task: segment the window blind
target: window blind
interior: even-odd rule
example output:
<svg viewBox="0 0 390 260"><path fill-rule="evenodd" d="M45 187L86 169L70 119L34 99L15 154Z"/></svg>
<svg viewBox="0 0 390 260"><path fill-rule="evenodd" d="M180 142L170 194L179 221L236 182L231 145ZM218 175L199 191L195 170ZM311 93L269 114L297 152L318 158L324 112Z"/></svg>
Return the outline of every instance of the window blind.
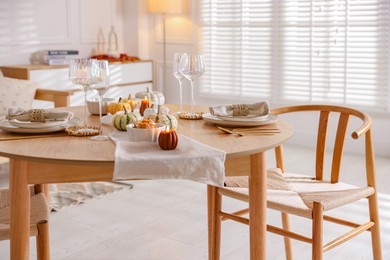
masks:
<svg viewBox="0 0 390 260"><path fill-rule="evenodd" d="M385 0L286 0L282 1L266 0L199 0L200 22L200 48L206 59L207 73L201 78L200 95L217 95L223 98L230 96L245 98L261 98L279 102L329 103L368 107L384 110L389 108L389 56L389 2Z"/></svg>

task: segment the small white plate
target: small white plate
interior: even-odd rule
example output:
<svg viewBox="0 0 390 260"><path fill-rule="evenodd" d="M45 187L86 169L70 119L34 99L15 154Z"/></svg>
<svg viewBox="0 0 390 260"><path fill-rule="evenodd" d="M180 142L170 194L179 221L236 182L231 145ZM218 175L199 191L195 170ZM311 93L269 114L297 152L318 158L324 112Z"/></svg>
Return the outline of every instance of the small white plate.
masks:
<svg viewBox="0 0 390 260"><path fill-rule="evenodd" d="M233 121L226 119L221 119L208 113L207 114L203 114L203 118L206 122L223 126L239 127L240 126L258 126L271 124L277 121L278 119L277 115L271 114L270 114L265 118L262 120L255 120L247 121L249 120L241 121Z"/></svg>
<svg viewBox="0 0 390 260"><path fill-rule="evenodd" d="M40 128L22 128L14 126L10 124L9 120L1 120L0 123L0 129L8 132L17 133L48 133L62 131L66 128L67 125L54 126L50 127Z"/></svg>
<svg viewBox="0 0 390 260"><path fill-rule="evenodd" d="M215 116L222 120L233 121L237 122L252 121L261 121L268 120L268 115L259 116L257 115L250 115L246 116Z"/></svg>
<svg viewBox="0 0 390 260"><path fill-rule="evenodd" d="M39 122L21 121L16 119L13 119L9 120L10 125L21 128L29 128L33 129L52 128L52 127L61 126L67 125L69 120L52 121L46 122Z"/></svg>

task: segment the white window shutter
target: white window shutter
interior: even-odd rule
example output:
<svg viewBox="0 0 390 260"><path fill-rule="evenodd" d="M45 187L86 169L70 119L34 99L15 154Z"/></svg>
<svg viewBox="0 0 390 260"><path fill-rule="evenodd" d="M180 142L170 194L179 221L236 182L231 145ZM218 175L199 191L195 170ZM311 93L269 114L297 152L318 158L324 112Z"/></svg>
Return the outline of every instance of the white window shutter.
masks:
<svg viewBox="0 0 390 260"><path fill-rule="evenodd" d="M202 78L201 94L217 94L221 98L230 96L260 98L281 102L316 103L330 103L354 106L361 106L383 110L390 106L389 97L389 0L298 0L294 1L218 0L201 0L199 6L201 21L201 50L205 55L208 67L207 72Z"/></svg>

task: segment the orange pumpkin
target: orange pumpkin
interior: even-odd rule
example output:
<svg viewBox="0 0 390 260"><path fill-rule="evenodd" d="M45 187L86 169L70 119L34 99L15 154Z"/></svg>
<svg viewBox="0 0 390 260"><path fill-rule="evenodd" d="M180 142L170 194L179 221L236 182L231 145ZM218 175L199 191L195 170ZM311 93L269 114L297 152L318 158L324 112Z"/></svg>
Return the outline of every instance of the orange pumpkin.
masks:
<svg viewBox="0 0 390 260"><path fill-rule="evenodd" d="M124 111L126 106L126 109L131 110L130 104L122 101L122 98L119 98L118 102L113 102L109 104L107 108L107 112L114 115L116 112L120 111Z"/></svg>
<svg viewBox="0 0 390 260"><path fill-rule="evenodd" d="M158 141L160 148L164 150L175 150L178 144L178 136L175 130L171 129L169 129L169 125L166 130L162 131L159 136Z"/></svg>

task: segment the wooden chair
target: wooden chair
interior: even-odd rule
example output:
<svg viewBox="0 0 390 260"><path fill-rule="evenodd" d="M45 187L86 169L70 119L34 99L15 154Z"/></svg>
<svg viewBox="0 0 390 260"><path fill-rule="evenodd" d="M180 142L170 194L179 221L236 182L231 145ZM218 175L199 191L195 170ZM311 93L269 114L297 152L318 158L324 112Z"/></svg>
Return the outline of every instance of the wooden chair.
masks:
<svg viewBox="0 0 390 260"><path fill-rule="evenodd" d="M371 231L373 258L378 260L382 259L375 174L375 165L370 116L363 112L347 107L324 105L304 105L275 109L271 112L277 115L294 112L318 112L319 118L316 151L315 173L313 177L287 173L285 170L282 146L277 147L275 151L277 168L268 170L267 177L267 204L268 208L282 212L282 228L274 226L267 225L267 231L283 236L285 240L286 259L292 259L291 238L312 244L312 259L322 259L323 253L343 243L365 231ZM227 177L226 182L226 187L218 188L213 199L209 201L215 232L211 236L210 248L211 252L211 259L219 259L220 251L220 243L221 221L228 219L237 221L245 224L249 224L248 218L242 217L248 213L248 209L243 210L232 213L223 212L221 205L223 196L248 202L248 177ZM352 133L352 138L356 139L365 135L365 157L367 186L359 187L339 182L342 154L348 124L350 117L354 117L362 121L361 126ZM361 224L357 224L350 221L325 215L324 212L365 198L368 198L368 222ZM329 181L324 177L324 167L326 144L330 114L335 114L339 116L333 151L333 155ZM292 214L309 219L312 223L312 236L308 237L290 231L290 225L288 214ZM323 220L351 227L351 230L326 244L323 243Z"/></svg>
<svg viewBox="0 0 390 260"><path fill-rule="evenodd" d="M31 186L30 191L31 198L30 213L30 236L36 236L37 254L37 260L50 260L49 226L48 222L49 218L49 206L43 193ZM8 189L0 189L0 240L9 240L10 238L10 194Z"/></svg>
<svg viewBox="0 0 390 260"><path fill-rule="evenodd" d="M55 107L66 107L70 105L70 97L74 94L74 90L65 91L59 90L39 89L40 85L34 81L17 79L3 76L3 75L0 69L0 119L3 119L8 112L8 107L15 107L22 108L27 110L32 108L33 104L33 100L40 100L53 102ZM49 200L49 191L48 185L44 185L44 193ZM6 163L9 161L8 158L0 157L0 163Z"/></svg>
<svg viewBox="0 0 390 260"><path fill-rule="evenodd" d="M25 109L32 109L32 104L34 99L50 101L54 102L54 107L62 107L69 106L70 98L74 91L62 91L39 89L39 85L32 81L3 77L0 70L0 98L0 116L5 117L8 107L13 106L19 107ZM38 259L50 259L49 230L48 222L49 214L49 185L36 185L31 188L30 235L36 236L37 244L37 251ZM9 224L9 193L8 189L0 189L0 240L8 240L10 235ZM9 161L8 158L0 157L0 162L5 163Z"/></svg>

